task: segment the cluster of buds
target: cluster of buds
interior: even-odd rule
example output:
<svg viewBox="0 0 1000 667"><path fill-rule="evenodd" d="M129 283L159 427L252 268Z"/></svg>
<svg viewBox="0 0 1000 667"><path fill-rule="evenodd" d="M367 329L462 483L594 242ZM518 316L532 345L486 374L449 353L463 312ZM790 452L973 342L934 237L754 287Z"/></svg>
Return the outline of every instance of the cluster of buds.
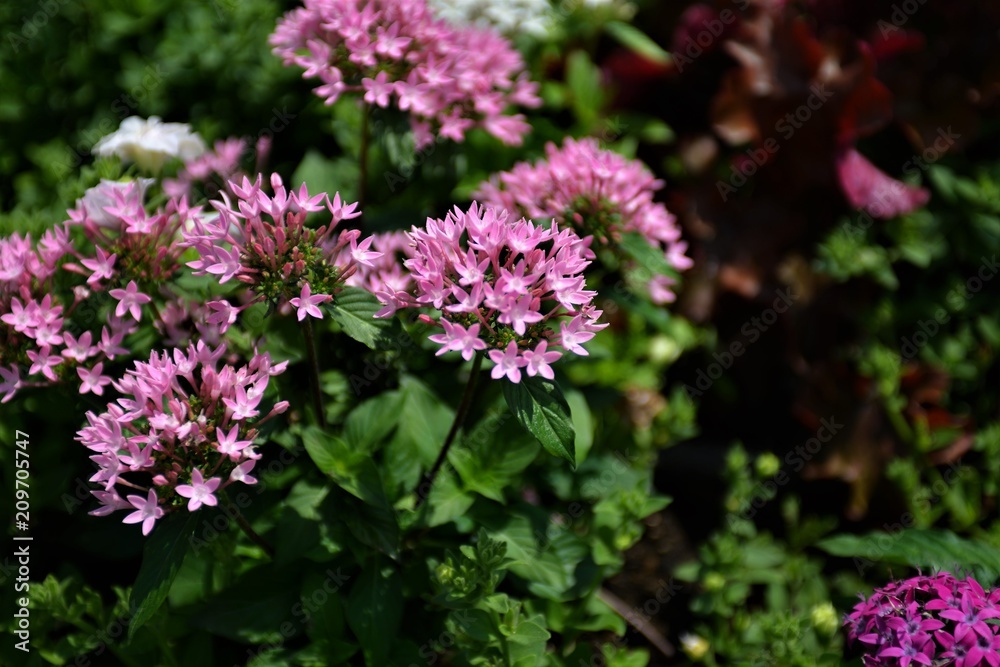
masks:
<svg viewBox="0 0 1000 667"><path fill-rule="evenodd" d="M360 266L372 267L381 254L370 249L373 240L370 236L359 243L360 230L336 230L338 222L358 217L357 203L345 204L337 193L331 201L326 193L310 196L305 183L296 191L287 191L277 173L270 177L273 196L264 193L260 174L253 183L244 177L241 185L231 181L228 186L237 199L235 207L226 192L221 193L222 200L210 202L219 215L202 217L185 230L182 246L196 249L199 257L187 264L199 275L211 274L218 277L220 284L235 279L252 289L253 298L238 308L227 301L214 301L207 304L214 312L211 319L224 330L235 321L239 311L262 300L275 308L282 308L289 304L297 309L298 319L323 316L319 306L330 301ZM306 226L307 215L326 209L332 216L332 221L317 228Z"/></svg>
<svg viewBox="0 0 1000 667"><path fill-rule="evenodd" d="M144 536L152 530L156 520L183 506L194 512L203 505L217 505L216 493L237 482L251 485L257 481L250 474L259 456L254 446L260 424L288 409L287 401L278 402L262 417L261 403L271 377L283 372L287 363L273 364L268 354L255 354L246 366L219 365L227 350L224 344L216 348L200 343L171 352L152 353L149 362L139 362L112 386L125 397L110 403L102 414L87 413L88 426L79 431L76 439L96 454L90 457L100 468L90 481L100 483L104 489L92 492L102 506L90 513L102 516L124 509L132 511L122 520L126 523L141 523Z"/></svg>

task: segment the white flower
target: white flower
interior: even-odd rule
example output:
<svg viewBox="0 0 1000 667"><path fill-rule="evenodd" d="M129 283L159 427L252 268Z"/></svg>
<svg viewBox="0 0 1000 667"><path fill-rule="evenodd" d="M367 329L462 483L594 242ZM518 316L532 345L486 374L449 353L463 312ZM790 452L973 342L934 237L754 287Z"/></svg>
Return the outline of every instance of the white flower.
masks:
<svg viewBox="0 0 1000 667"><path fill-rule="evenodd" d="M201 137L190 129L189 125L181 123L163 123L160 118L153 116L146 120L134 116L125 119L117 131L99 140L93 149L92 153L103 156L117 155L125 161L135 162L142 169L154 172L158 171L169 158L179 158L185 162L198 157L206 152L207 148Z"/></svg>
<svg viewBox="0 0 1000 667"><path fill-rule="evenodd" d="M123 182L101 179L100 184L87 190L82 199L82 205L88 217L97 225L103 227L116 226L120 224L120 219L104 210L107 207L116 206L114 194L119 193L126 196L126 201L141 208L147 188L154 183L155 179L140 178L133 181L127 181Z"/></svg>
<svg viewBox="0 0 1000 667"><path fill-rule="evenodd" d="M474 26L482 28L491 28L505 35L528 34L534 37L543 37L552 27L552 7L549 0L430 0L429 4L439 18L459 26Z"/></svg>

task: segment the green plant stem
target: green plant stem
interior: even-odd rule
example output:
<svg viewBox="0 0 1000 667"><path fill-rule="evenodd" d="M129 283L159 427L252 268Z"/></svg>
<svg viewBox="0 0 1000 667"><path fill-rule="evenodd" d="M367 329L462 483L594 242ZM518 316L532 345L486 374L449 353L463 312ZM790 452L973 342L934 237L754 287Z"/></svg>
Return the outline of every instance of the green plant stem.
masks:
<svg viewBox="0 0 1000 667"><path fill-rule="evenodd" d="M273 560L275 556L275 551L273 546L269 543L255 531L240 511L223 492L221 496L228 513L248 538L263 549L268 556Z"/></svg>
<svg viewBox="0 0 1000 667"><path fill-rule="evenodd" d="M450 448L467 415L468 411L471 406L477 380L482 365L483 355L477 353L474 359L472 369L456 414L441 450L433 465L416 491L417 498L413 510L419 509L429 496L434 481L445 461Z"/></svg>
<svg viewBox="0 0 1000 667"><path fill-rule="evenodd" d="M319 366L314 334L311 319L307 316L302 322L302 326L309 366L310 387L318 426L326 428L325 410L319 380Z"/></svg>
<svg viewBox="0 0 1000 667"><path fill-rule="evenodd" d="M368 158L370 138L369 120L370 108L366 102L361 101L362 109L361 130L359 157L358 209L363 214L366 205L366 201L368 174Z"/></svg>

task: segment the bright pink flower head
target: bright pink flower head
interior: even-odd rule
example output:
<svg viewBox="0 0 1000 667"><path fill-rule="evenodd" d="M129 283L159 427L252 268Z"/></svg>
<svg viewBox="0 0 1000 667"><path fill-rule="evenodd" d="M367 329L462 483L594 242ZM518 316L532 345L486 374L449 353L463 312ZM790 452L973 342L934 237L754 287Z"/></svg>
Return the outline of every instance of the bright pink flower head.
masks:
<svg viewBox="0 0 1000 667"><path fill-rule="evenodd" d="M664 185L642 163L601 148L596 139L589 138L579 140L567 139L561 148L550 142L546 147L546 160L534 164L518 163L510 171L500 173L481 185L473 196L487 204L519 213L533 219L554 219L563 224L571 225L582 235L593 235L599 245L615 249L625 233L638 233L651 246L663 253L666 264L679 272L691 268L692 260L686 256L687 244L681 240L681 232L673 215L661 204L653 200L655 192ZM671 288L674 281L668 276L658 275L645 278L646 290L656 303L672 302L676 298Z"/></svg>
<svg viewBox="0 0 1000 667"><path fill-rule="evenodd" d="M959 580L947 572L930 576L918 576L902 581L892 582L874 592L870 598L861 601L845 619L849 642L859 642L863 647L865 665L874 666L947 665L1000 667L1000 626L986 621L1000 617L1000 607L994 596L987 596L978 582L971 578Z"/></svg>
<svg viewBox="0 0 1000 667"><path fill-rule="evenodd" d="M562 340L566 330L574 337L566 342L574 348L607 325L596 323L601 313L591 304L596 293L586 290L582 273L593 257L588 241L582 240L572 230L539 226L527 220L509 221L507 212L474 204L465 212L457 207L442 220L428 219L425 228L415 228L408 234L413 247L412 256L403 263L412 276L413 289L388 296L383 292L377 294L390 311L399 308L432 308L441 312L438 322L445 332L430 337L445 350L460 351L467 360L483 349L494 363L493 376L520 382L522 367L531 376L553 377L549 365L562 355L550 348L558 345L568 349Z"/></svg>
<svg viewBox="0 0 1000 667"><path fill-rule="evenodd" d="M519 145L530 128L521 115L507 116L503 112L511 105L538 106L537 85L526 78L522 57L505 38L490 30L457 27L434 17L425 0L304 0L304 6L285 15L269 40L285 64L304 68L303 78L318 78L321 82L314 92L331 105L344 93L362 94L367 103L383 108L393 106L409 113L418 149L434 140L435 135L461 142L469 128L480 126L507 144Z"/></svg>
<svg viewBox="0 0 1000 667"><path fill-rule="evenodd" d="M260 174L253 183L245 177L240 185L230 181L229 187L237 200L234 205L227 193L222 193L222 200L210 202L219 215L204 217L185 230L182 246L195 248L200 258L188 263L197 275L214 274L222 284L234 279L249 286L253 292L253 302L265 301L277 308L290 304L297 308L299 321L306 316L323 317L319 305L332 299L360 267L370 266L381 257L381 253L370 250L372 240L368 238L359 243L360 231L355 229L336 231L338 222L358 217L357 203L345 204L336 193L332 200L325 193L310 195L304 183L297 191L286 189L278 175L274 173L270 179L272 196L264 191ZM215 311L212 320L224 328L233 323L234 312L218 301L209 306ZM331 221L317 228L305 226L307 214L326 210L332 217Z"/></svg>
<svg viewBox="0 0 1000 667"><path fill-rule="evenodd" d="M103 506L93 513L104 516L124 507L118 486L148 489L148 496L127 495L128 502L136 511L126 517L125 523L142 523L146 535L158 517L186 506L188 512L217 503L217 492L236 482L251 484L257 481L248 474L259 456L253 445L260 425L288 408L287 402L277 403L262 416L261 404L271 377L284 371L286 363L273 364L267 354L256 354L245 366L222 365L221 360L226 354L225 345L215 348L199 343L183 349L151 354L149 362L139 362L112 386L123 396L108 404L107 411L99 415L87 412L88 426L78 432L76 439L91 451L99 470L90 480L101 484L104 490L94 493ZM103 382L93 377L84 380L99 387Z"/></svg>

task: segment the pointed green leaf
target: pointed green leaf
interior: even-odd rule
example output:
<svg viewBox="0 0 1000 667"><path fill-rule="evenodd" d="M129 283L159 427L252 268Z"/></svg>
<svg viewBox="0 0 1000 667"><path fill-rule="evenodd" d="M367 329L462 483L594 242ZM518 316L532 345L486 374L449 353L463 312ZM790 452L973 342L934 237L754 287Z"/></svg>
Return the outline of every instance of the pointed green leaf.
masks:
<svg viewBox="0 0 1000 667"><path fill-rule="evenodd" d="M359 579L352 589L349 596L347 621L362 647L364 652L366 665L387 665L386 659L393 646L398 642L404 604L401 579L395 570L386 573L375 563L371 563L362 573Z"/></svg>
<svg viewBox="0 0 1000 667"><path fill-rule="evenodd" d="M623 234L618 246L628 255L647 271L654 275L665 275L674 277L678 276L677 270L668 261L663 250L653 245L641 234L634 232Z"/></svg>
<svg viewBox="0 0 1000 667"><path fill-rule="evenodd" d="M575 466L575 435L569 405L556 382L536 376L534 377L523 377L519 383L503 382L503 392L508 405L521 424L534 435L546 450L552 454L565 459Z"/></svg>
<svg viewBox="0 0 1000 667"><path fill-rule="evenodd" d="M995 546L982 541L962 538L947 530L933 529L907 529L895 533L873 532L866 535L837 535L822 540L816 545L833 555L918 568L949 571L957 574L963 571L973 572L979 581L992 581L1000 577L1000 553Z"/></svg>
<svg viewBox="0 0 1000 667"><path fill-rule="evenodd" d="M331 308L332 317L341 327L347 335L373 349L377 347L377 342L386 335L392 327L394 320L375 318L375 313L383 307L375 296L363 289L352 287L345 287L337 295Z"/></svg>
<svg viewBox="0 0 1000 667"><path fill-rule="evenodd" d="M656 63L667 64L672 60L670 54L661 47L647 35L634 26L618 21L612 21L605 24L605 29L624 46Z"/></svg>
<svg viewBox="0 0 1000 667"><path fill-rule="evenodd" d="M184 511L169 516L154 529L144 547L143 560L132 591L130 601L130 608L135 610L129 625L129 640L133 638L136 631L150 619L167 597L170 587L182 564L189 547L189 538L202 515L195 512Z"/></svg>

